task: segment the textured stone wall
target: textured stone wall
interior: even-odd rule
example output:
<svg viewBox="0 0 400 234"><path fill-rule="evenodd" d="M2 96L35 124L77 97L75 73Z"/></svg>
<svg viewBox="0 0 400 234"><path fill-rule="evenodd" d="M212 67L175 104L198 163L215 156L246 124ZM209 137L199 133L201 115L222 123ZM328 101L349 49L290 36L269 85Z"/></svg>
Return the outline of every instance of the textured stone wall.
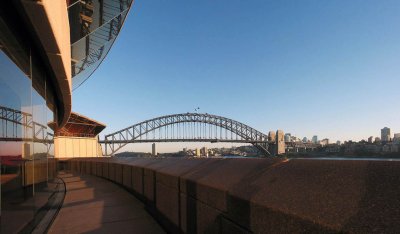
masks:
<svg viewBox="0 0 400 234"><path fill-rule="evenodd" d="M360 233L396 233L400 228L399 212L400 208L400 162L378 161L283 160L279 159L153 159L79 158L66 160L66 166L69 170L96 175L120 184L144 201L148 209L169 232L198 233L308 233L312 232L325 233L347 232Z"/></svg>

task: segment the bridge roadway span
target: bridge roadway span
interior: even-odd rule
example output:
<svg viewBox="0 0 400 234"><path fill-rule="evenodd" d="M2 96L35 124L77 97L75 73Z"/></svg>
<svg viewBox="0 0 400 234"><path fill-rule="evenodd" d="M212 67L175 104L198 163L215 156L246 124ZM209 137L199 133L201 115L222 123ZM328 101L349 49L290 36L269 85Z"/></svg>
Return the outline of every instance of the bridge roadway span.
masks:
<svg viewBox="0 0 400 234"><path fill-rule="evenodd" d="M272 159L196 159L166 158L162 159L128 158L82 158L68 159L59 162L71 171L105 178L124 187L138 197L163 227L170 233L376 233L397 233L400 228L400 161L332 160L296 160Z"/></svg>

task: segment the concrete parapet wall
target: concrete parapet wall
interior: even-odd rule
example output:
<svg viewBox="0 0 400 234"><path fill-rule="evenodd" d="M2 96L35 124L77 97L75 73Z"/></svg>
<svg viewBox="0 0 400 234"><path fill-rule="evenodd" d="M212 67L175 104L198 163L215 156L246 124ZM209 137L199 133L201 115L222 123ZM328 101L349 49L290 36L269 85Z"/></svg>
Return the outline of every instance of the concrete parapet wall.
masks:
<svg viewBox="0 0 400 234"><path fill-rule="evenodd" d="M319 232L328 233L344 232L365 233L397 232L400 228L399 212L400 208L400 162L378 161L294 160L266 159L150 159L132 158L128 159L106 158L75 158L66 160L67 169L78 172L96 175L120 184L143 200L149 209L168 232L176 233L299 233Z"/></svg>

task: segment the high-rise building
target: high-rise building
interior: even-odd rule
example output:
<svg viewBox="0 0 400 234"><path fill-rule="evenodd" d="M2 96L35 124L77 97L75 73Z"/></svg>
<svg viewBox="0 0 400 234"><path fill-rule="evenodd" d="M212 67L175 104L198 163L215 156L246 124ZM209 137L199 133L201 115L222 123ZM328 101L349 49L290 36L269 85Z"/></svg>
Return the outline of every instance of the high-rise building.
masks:
<svg viewBox="0 0 400 234"><path fill-rule="evenodd" d="M338 140L336 143L337 145L341 145L341 141Z"/></svg>
<svg viewBox="0 0 400 234"><path fill-rule="evenodd" d="M308 142L308 138L306 137L305 136L302 140L303 143L307 143Z"/></svg>
<svg viewBox="0 0 400 234"><path fill-rule="evenodd" d="M375 141L373 142L378 143L382 142L380 141L382 140L378 137L375 137Z"/></svg>
<svg viewBox="0 0 400 234"><path fill-rule="evenodd" d="M391 139L391 133L390 128L386 127L385 126L382 130L381 128L381 141L385 142L389 142Z"/></svg>
<svg viewBox="0 0 400 234"><path fill-rule="evenodd" d="M312 143L317 144L318 142L318 136L316 135L315 134L312 138Z"/></svg>

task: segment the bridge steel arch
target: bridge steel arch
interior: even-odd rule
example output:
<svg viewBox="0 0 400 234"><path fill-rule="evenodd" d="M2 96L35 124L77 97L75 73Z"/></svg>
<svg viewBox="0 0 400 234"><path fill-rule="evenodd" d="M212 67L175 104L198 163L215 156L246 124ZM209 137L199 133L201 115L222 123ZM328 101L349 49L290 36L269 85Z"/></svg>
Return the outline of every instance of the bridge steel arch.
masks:
<svg viewBox="0 0 400 234"><path fill-rule="evenodd" d="M208 139L209 142L232 142L251 143L266 156L270 155L268 148L268 135L265 134L243 123L225 117L204 113L183 113L181 114L176 114L163 116L144 121L105 136L105 140L100 142L105 144L105 155L114 155L116 152L129 143L148 142L152 142L152 140L141 140L141 137L152 131L171 125L182 123L203 123L216 126L227 130L235 134L242 139L238 141L223 139ZM200 140L196 139L165 139L160 141L164 142L174 142L179 141L184 142L205 141L204 139ZM158 140L154 140L154 142L161 142Z"/></svg>

